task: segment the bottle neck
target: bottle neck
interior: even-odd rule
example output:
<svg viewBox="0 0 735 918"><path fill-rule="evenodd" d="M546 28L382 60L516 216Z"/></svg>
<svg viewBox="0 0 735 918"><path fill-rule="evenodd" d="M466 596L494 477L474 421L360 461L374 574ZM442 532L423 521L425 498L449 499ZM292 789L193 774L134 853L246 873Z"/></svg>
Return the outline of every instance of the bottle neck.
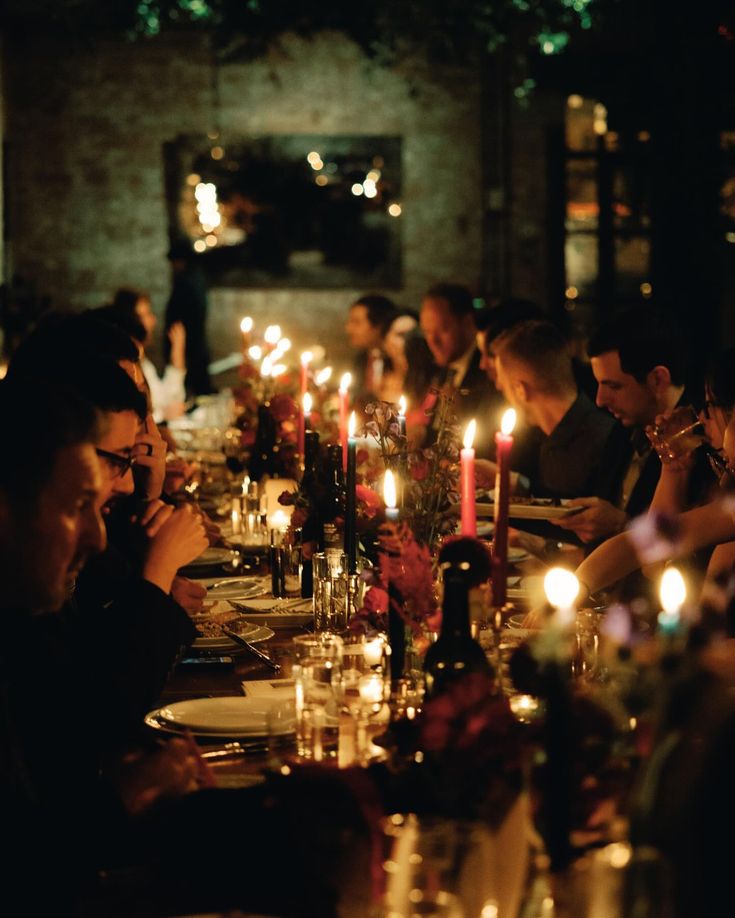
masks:
<svg viewBox="0 0 735 918"><path fill-rule="evenodd" d="M469 589L465 578L454 575L450 575L445 578L444 585L444 595L442 609L442 615L441 638L454 637L470 637L469 594Z"/></svg>

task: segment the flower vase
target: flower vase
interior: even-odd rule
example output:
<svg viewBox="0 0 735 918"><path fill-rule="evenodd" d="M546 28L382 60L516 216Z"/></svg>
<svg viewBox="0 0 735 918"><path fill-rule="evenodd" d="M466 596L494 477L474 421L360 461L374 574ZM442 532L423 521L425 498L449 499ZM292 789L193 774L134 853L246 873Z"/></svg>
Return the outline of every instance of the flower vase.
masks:
<svg viewBox="0 0 735 918"><path fill-rule="evenodd" d="M521 791L513 800L500 821L494 824L479 820L468 820L409 814L396 814L387 818L384 825L385 856L382 898L386 913L401 915L415 914L417 901L421 902L422 914L440 914L449 918L464 918L491 914L497 918L518 918L524 899L531 860L532 840L529 798Z"/></svg>

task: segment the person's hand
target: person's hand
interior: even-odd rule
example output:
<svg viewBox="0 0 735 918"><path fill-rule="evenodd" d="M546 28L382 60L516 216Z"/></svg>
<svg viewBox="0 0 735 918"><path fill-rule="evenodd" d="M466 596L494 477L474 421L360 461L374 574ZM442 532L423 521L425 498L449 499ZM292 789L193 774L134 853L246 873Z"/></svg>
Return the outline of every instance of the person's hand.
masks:
<svg viewBox="0 0 735 918"><path fill-rule="evenodd" d="M131 815L137 815L148 809L161 797L177 797L193 792L208 783L203 773L203 760L189 738L174 738L163 747L152 753L133 752L126 755L118 766L112 770L110 776L126 808Z"/></svg>
<svg viewBox="0 0 735 918"><path fill-rule="evenodd" d="M574 532L584 543L610 537L622 531L627 521L627 514L606 500L596 497L575 498L570 502L585 509L558 519L550 520L555 526Z"/></svg>
<svg viewBox="0 0 735 918"><path fill-rule="evenodd" d="M201 612L204 600L207 595L207 590L203 585L184 577L176 576L173 581L171 591L172 598L190 615L195 615Z"/></svg>
<svg viewBox="0 0 735 918"><path fill-rule="evenodd" d="M489 460L481 459L475 459L475 485L480 488L490 489L494 488L497 471L497 464Z"/></svg>
<svg viewBox="0 0 735 918"><path fill-rule="evenodd" d="M155 536L162 526L170 517L173 513L175 508L159 499L155 499L147 502L139 515L132 518L132 522L137 522L144 528L147 535L151 538Z"/></svg>
<svg viewBox="0 0 735 918"><path fill-rule="evenodd" d="M692 449L661 463L661 475L667 475L688 473L693 468L695 460L694 453L700 442L693 444ZM671 415L673 411L669 411L656 416L654 425L649 425L645 427L645 431L650 440L650 434L654 429L663 427L666 421Z"/></svg>
<svg viewBox="0 0 735 918"><path fill-rule="evenodd" d="M184 325L180 322L174 322L170 327L168 331L168 336L170 344L170 364L179 370L186 370L185 357L186 331Z"/></svg>
<svg viewBox="0 0 735 918"><path fill-rule="evenodd" d="M143 577L161 588L164 592L169 593L178 570L196 558L208 547L209 543L200 517L192 512L188 504L176 509L163 524L149 543L143 569Z"/></svg>
<svg viewBox="0 0 735 918"><path fill-rule="evenodd" d="M198 510L201 520L203 526L210 545L214 545L222 542L222 534L220 526L211 519L205 512L198 508Z"/></svg>
<svg viewBox="0 0 735 918"><path fill-rule="evenodd" d="M150 413L138 430L135 442L135 454L136 460L134 468L136 486L142 498L150 500L159 498L162 492L166 470L166 462L167 446L159 431Z"/></svg>

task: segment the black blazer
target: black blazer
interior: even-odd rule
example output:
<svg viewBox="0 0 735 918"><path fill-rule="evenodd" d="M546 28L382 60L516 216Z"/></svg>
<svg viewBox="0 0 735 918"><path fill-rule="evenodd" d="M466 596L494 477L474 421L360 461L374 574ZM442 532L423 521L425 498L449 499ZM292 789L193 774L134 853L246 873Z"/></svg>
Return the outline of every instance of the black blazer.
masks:
<svg viewBox="0 0 735 918"><path fill-rule="evenodd" d="M461 436L467 423L474 418L478 421L474 447L478 456L495 459L495 432L499 430L502 411L505 404L502 394L498 392L480 367L481 355L478 349L475 349L466 373L459 386L454 405ZM439 382L440 386L446 381L447 369L443 368Z"/></svg>

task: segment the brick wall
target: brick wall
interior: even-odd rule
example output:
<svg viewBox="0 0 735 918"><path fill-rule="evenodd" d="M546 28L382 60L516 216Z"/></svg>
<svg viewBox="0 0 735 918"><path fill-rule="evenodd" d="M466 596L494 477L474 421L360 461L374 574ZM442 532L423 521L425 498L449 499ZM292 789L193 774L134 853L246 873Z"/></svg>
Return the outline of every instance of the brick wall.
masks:
<svg viewBox="0 0 735 918"><path fill-rule="evenodd" d="M33 278L40 293L52 294L55 302L78 308L100 304L120 284L149 288L156 311L162 312L169 286L162 144L181 134L206 134L213 122L211 58L202 40L189 37L135 43L102 40L91 46L68 48L51 38L14 39L6 50L10 236L6 269ZM372 65L352 43L338 35L324 35L310 41L289 36L280 49L255 62L224 65L219 69L220 123L235 134L324 133L400 134L403 139L403 222L404 288L390 293L403 304L415 306L428 283L447 278L478 286L481 278L482 183L480 143L480 86L473 72L457 69L440 72L413 58L390 70ZM339 361L346 358L342 327L347 306L361 290L211 290L209 336L214 357L224 355L237 346L237 323L246 311L260 321L280 319L298 348L319 339Z"/></svg>

